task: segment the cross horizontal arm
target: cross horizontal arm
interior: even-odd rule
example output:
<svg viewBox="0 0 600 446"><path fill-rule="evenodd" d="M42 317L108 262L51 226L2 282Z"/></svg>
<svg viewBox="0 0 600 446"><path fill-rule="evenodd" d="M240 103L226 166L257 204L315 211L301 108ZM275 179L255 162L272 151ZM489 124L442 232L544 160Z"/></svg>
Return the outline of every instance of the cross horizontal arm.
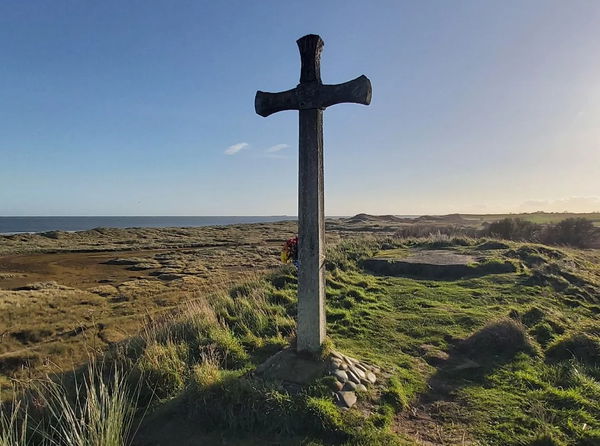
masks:
<svg viewBox="0 0 600 446"><path fill-rule="evenodd" d="M369 105L371 101L372 89L370 80L366 76L362 75L355 79L341 84L327 85L322 85L320 89L319 108L324 108L341 103L354 103L358 104Z"/></svg>
<svg viewBox="0 0 600 446"><path fill-rule="evenodd" d="M255 109L256 113L263 117L266 117L274 113L286 110L299 110L299 101L297 95L296 88L282 92L276 93L272 93L260 91L257 91L255 98Z"/></svg>
<svg viewBox="0 0 600 446"><path fill-rule="evenodd" d="M255 99L255 111L261 116L266 117L274 113L286 110L297 110L322 109L340 103L353 103L369 105L371 100L372 90L370 80L363 75L355 79L341 84L330 85L317 83L299 84L296 88L278 93L272 93L257 91Z"/></svg>

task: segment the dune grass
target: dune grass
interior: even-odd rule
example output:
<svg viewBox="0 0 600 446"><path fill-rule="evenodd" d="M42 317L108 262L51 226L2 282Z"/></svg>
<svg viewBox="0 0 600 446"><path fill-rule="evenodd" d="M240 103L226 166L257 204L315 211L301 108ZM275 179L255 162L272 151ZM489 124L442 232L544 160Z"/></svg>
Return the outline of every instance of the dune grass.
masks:
<svg viewBox="0 0 600 446"><path fill-rule="evenodd" d="M527 244L474 239L433 237L426 239L366 239L345 241L327 254L327 330L335 348L383 368L376 386L360 397L358 406L346 412L333 405L328 376L303 389L292 389L276 382L267 382L253 375L254 368L273 353L294 342L297 286L295 269L286 266L267 276L257 276L222 293L195 295L186 305L150 321L140 335L116 345L103 356L102 365L75 375L86 379L61 381L45 391L44 419L61 419L63 424L40 425L37 413L23 418L24 402L2 418L3 430L16 439L23 431L19 420L27 419L26 432L44 429L45 434L26 437L37 444L51 438L57 444L124 445L134 434L133 409L147 416L135 438L136 444L188 444L185 436L193 431L195 444L215 444L217 437L233 445L263 444L285 440L289 444L334 445L372 445L415 444L416 439L436 444L540 445L600 445L600 381L599 334L594 324L600 312L600 275L592 253ZM517 271L456 280L436 280L371 275L359 267L361 259L389 249L432 248L457 250L515 263Z"/></svg>
<svg viewBox="0 0 600 446"><path fill-rule="evenodd" d="M3 407L0 407L0 446L23 446L28 444L28 414L26 409L22 408L22 402L14 400L9 410Z"/></svg>
<svg viewBox="0 0 600 446"><path fill-rule="evenodd" d="M130 386L123 372L117 367L107 368L91 360L82 374L75 373L67 377L58 376L39 380L23 389L15 389L13 401L0 405L0 446L22 446L29 445L52 446L123 446L131 443L135 429L134 423L137 400L136 386Z"/></svg>

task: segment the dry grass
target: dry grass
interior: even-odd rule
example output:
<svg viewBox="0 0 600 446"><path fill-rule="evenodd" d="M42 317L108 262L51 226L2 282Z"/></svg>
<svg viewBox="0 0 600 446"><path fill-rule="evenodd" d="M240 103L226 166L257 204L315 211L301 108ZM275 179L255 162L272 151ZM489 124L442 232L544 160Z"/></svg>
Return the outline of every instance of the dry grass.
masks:
<svg viewBox="0 0 600 446"><path fill-rule="evenodd" d="M209 293L226 294L229 288L279 264L279 241L289 236L290 224L254 225L245 229L247 239L240 245L242 227L204 228L187 231L170 230L149 231L178 241L181 246L197 243L190 234L201 234L207 247L109 253L71 253L4 257L0 268L26 271L21 273L3 272L0 281L0 377L26 379L43 374L57 366L68 369L86 361L89 352L100 352L133 335L149 320L158 319L183 303ZM116 230L104 235L90 230L84 234L69 234L57 239L37 235L12 237L25 246L41 238L58 249L82 250L95 246L100 248L123 242L131 249L153 243L146 230ZM109 235L116 239L106 240Z"/></svg>

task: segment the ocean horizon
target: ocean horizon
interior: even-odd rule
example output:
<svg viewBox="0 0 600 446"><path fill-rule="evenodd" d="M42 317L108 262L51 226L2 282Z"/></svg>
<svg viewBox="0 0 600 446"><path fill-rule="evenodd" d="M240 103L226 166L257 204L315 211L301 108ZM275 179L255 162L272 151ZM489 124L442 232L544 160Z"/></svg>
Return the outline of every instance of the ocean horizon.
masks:
<svg viewBox="0 0 600 446"><path fill-rule="evenodd" d="M290 220L297 220L297 216L277 215L275 216L14 216L0 217L0 235L8 235L22 233L36 233L52 231L83 231L101 227L108 228L136 228L191 227L215 226L258 223L267 223Z"/></svg>

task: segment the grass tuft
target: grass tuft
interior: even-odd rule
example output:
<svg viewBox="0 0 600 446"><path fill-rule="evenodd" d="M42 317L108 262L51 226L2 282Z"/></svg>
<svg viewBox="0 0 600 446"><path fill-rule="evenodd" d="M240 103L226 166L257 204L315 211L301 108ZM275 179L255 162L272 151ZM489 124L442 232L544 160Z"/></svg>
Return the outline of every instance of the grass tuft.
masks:
<svg viewBox="0 0 600 446"><path fill-rule="evenodd" d="M48 421L44 428L44 437L50 445L88 446L92 445L111 446L121 446L130 444L135 412L134 410L137 400L136 390L129 387L127 377L119 368L114 367L106 377L98 364L91 363L82 382L76 382L73 389L53 380L44 381L40 389L39 397Z"/></svg>
<svg viewBox="0 0 600 446"><path fill-rule="evenodd" d="M568 333L560 337L550 344L546 352L546 357L552 361L562 361L575 359L585 364L592 366L600 367L600 336L596 335L593 331L577 331L572 333Z"/></svg>
<svg viewBox="0 0 600 446"><path fill-rule="evenodd" d="M0 446L25 446L29 444L28 435L28 413L26 408L22 408L22 401L13 401L13 404L0 405Z"/></svg>
<svg viewBox="0 0 600 446"><path fill-rule="evenodd" d="M460 350L470 357L479 360L483 360L497 358L503 358L508 359L513 357L519 352L523 352L531 354L536 354L537 352L535 347L528 335L525 326L519 322L507 317L489 322L482 328L461 342L459 346Z"/></svg>

